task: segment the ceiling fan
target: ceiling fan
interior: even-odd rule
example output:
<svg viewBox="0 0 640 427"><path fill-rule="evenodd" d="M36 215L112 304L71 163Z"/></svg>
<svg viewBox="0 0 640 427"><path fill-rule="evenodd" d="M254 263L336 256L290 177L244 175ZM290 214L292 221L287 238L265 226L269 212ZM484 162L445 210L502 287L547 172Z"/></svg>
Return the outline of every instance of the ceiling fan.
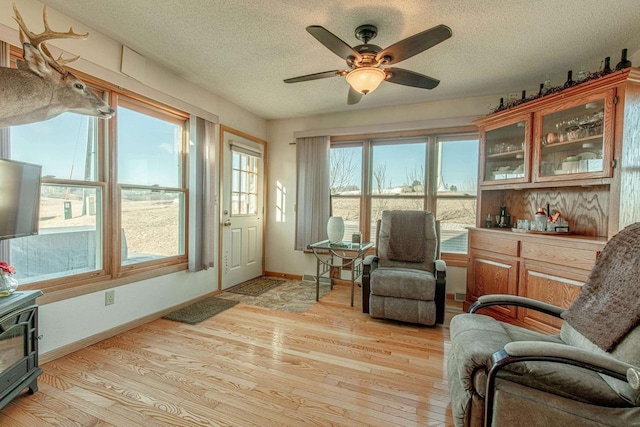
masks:
<svg viewBox="0 0 640 427"><path fill-rule="evenodd" d="M345 76L350 86L348 97L348 104L352 105L358 103L362 97L376 89L381 82L385 80L393 83L425 89L433 89L439 84L439 80L405 69L395 67L379 68L383 66L394 64L409 58L430 48L451 37L452 33L450 28L444 25L439 25L402 40L384 49L368 42L377 36L377 28L373 25L362 25L356 28L355 37L364 43L353 48L323 27L314 25L306 28L308 32L327 48L345 60L349 69L342 69L322 72L286 79L284 83L293 83L339 76Z"/></svg>

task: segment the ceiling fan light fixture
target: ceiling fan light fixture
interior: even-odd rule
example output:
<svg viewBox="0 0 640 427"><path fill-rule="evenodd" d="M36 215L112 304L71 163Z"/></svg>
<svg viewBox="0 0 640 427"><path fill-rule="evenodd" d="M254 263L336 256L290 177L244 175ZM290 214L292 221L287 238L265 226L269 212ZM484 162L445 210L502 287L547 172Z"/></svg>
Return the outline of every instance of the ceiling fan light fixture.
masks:
<svg viewBox="0 0 640 427"><path fill-rule="evenodd" d="M386 73L381 69L373 67L360 67L349 72L346 77L347 81L354 90L365 95L375 90L386 77Z"/></svg>

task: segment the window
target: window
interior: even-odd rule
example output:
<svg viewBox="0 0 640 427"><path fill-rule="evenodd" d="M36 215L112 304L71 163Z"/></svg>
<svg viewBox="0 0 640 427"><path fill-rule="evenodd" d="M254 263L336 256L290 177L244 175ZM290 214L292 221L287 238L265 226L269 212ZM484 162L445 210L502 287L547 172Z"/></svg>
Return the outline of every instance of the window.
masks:
<svg viewBox="0 0 640 427"><path fill-rule="evenodd" d="M82 74L82 80L117 109L116 117L108 121L76 114L66 113L45 121L10 127L8 140L0 140L0 149L11 159L42 165L42 175L39 235L0 242L0 254L3 259L16 267L16 277L25 289L63 290L73 287L101 283L126 275L152 270L159 274L186 268L187 224L186 209L188 198L184 148L187 140L188 118L186 114L130 94L123 94L121 90ZM12 48L12 67L21 54L18 50Z"/></svg>
<svg viewBox="0 0 640 427"><path fill-rule="evenodd" d="M371 163L370 186L371 199L370 204L370 241L375 242L377 233L376 229L377 221L381 218L383 210L423 210L425 205L425 172L427 145L425 139L421 141L371 141L371 147L372 159Z"/></svg>
<svg viewBox="0 0 640 427"><path fill-rule="evenodd" d="M360 231L360 227L362 184L362 146L341 145L332 147L330 151L330 179L331 215L342 217L345 225L345 239L349 241L352 234Z"/></svg>
<svg viewBox="0 0 640 427"><path fill-rule="evenodd" d="M117 111L117 144L118 158L117 165L121 237L122 241L120 258L123 266L170 257L185 255L186 195L183 158L186 122L184 118L156 110L146 105L124 97L119 97Z"/></svg>
<svg viewBox="0 0 640 427"><path fill-rule="evenodd" d="M476 223L476 204L479 144L478 139L467 136L436 137L437 167L436 208L436 219L440 220L441 236L441 248L442 252L459 253L467 253L467 227L474 227Z"/></svg>
<svg viewBox="0 0 640 427"><path fill-rule="evenodd" d="M431 210L441 222L441 251L449 253L467 253L467 227L475 225L476 196L479 140L476 133L460 134L425 134L409 137L387 138L382 137L355 141L344 137L332 139L331 152L331 201L332 215L345 218L345 236L358 230L363 233L363 239L375 242L377 221L384 210ZM363 181L365 191L361 190Z"/></svg>
<svg viewBox="0 0 640 427"><path fill-rule="evenodd" d="M103 274L104 198L105 182L99 179L98 164L98 147L102 141L101 125L96 118L66 113L47 121L10 127L10 159L42 165L42 179L39 230L39 235L9 240L9 257L16 270L16 278L24 284L85 273Z"/></svg>

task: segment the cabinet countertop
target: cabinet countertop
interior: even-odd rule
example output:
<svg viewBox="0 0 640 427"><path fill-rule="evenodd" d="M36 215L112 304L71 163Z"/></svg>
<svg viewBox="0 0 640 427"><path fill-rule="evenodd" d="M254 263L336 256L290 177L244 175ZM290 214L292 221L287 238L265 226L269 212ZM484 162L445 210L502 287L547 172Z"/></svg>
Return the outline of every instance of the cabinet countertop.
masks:
<svg viewBox="0 0 640 427"><path fill-rule="evenodd" d="M468 230L481 232L502 234L503 236L507 235L511 238L517 239L558 240L579 240L585 242L590 242L604 244L608 241L606 237L590 236L574 234L565 234L561 233L553 234L529 233L514 232L509 228L489 228L467 227Z"/></svg>

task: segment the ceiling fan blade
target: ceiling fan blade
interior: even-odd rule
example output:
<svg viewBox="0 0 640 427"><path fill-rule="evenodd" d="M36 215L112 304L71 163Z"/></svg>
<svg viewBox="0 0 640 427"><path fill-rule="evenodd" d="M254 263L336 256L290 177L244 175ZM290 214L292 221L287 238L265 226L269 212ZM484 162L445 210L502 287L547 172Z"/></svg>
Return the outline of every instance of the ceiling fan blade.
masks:
<svg viewBox="0 0 640 427"><path fill-rule="evenodd" d="M354 105L358 103L361 99L363 95L363 94L355 90L351 87L349 87L348 100L348 105Z"/></svg>
<svg viewBox="0 0 640 427"><path fill-rule="evenodd" d="M414 87L428 89L434 89L440 82L439 80L411 71L399 68L390 67L385 69L384 70L388 76L386 80L393 83Z"/></svg>
<svg viewBox="0 0 640 427"><path fill-rule="evenodd" d="M292 83L308 81L326 78L345 75L346 71L344 70L331 70L333 71L328 71L311 74L283 80L286 83Z"/></svg>
<svg viewBox="0 0 640 427"><path fill-rule="evenodd" d="M321 26L309 26L305 29L321 43L330 50L343 59L347 60L351 57L361 61L362 58L360 54L345 42Z"/></svg>
<svg viewBox="0 0 640 427"><path fill-rule="evenodd" d="M402 40L384 49L377 54L376 59L383 61L383 64L394 64L409 58L430 48L451 37L452 33L451 29L445 25L439 25Z"/></svg>

